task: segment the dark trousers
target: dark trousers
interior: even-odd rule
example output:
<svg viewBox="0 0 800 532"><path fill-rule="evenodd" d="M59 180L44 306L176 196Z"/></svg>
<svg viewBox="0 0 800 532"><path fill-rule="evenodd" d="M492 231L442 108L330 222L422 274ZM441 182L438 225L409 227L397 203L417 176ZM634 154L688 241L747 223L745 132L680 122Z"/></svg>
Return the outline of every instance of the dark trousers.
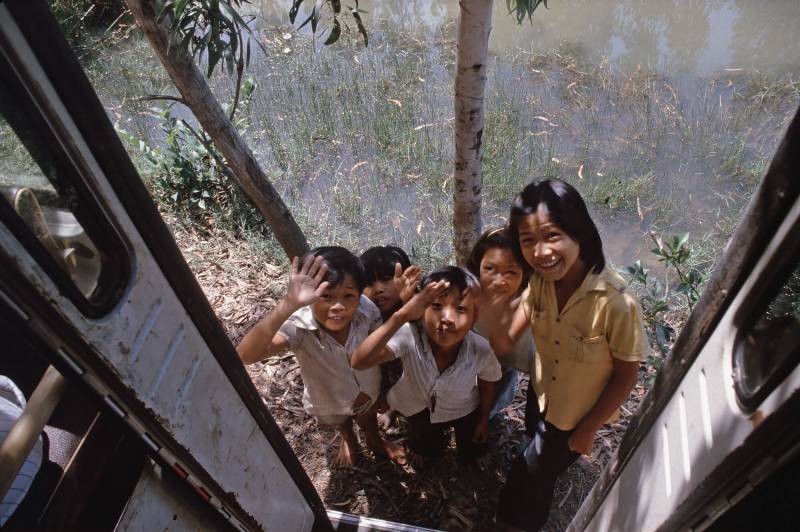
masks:
<svg viewBox="0 0 800 532"><path fill-rule="evenodd" d="M529 385L526 407L525 426L531 441L522 454L515 459L498 500L497 515L498 520L527 531L539 530L547 521L556 480L559 474L577 459L580 454L569 450L568 439L572 431L562 431L544 420L544 415L539 411L538 402L531 385Z"/></svg>
<svg viewBox="0 0 800 532"><path fill-rule="evenodd" d="M472 435L478 420L478 409L463 417L441 423L430 423L430 409L425 409L407 418L408 424L408 446L414 452L425 457L432 458L440 456L449 444L449 427L453 427L455 434L458 459L464 462L472 462L487 451L487 443L477 443L472 441Z"/></svg>

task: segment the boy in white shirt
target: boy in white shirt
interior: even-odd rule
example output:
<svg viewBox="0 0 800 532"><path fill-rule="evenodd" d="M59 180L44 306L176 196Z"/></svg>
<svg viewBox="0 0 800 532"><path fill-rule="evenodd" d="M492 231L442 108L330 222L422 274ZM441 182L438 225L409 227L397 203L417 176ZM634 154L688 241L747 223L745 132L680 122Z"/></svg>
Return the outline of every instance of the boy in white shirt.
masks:
<svg viewBox="0 0 800 532"><path fill-rule="evenodd" d="M236 349L244 364L251 364L288 349L293 351L298 360L304 385L303 405L306 412L316 417L320 425L338 428L342 440L334 465L352 465L360 447L352 425L353 418L364 431L368 448L378 455L388 456L392 460L403 460L403 452L400 446L380 438L374 405L379 395L381 375L378 367L363 371L353 370L350 365L350 354L381 322L380 310L362 294L366 281L361 261L347 250L336 246L313 248L301 261L293 260L287 293L274 309L250 330Z"/></svg>
<svg viewBox="0 0 800 532"><path fill-rule="evenodd" d="M459 460L470 463L485 452L488 433L488 418L494 399L494 384L501 376L500 366L487 340L471 330L477 317L479 283L473 275L458 267L446 266L430 272L422 281L422 290L390 317L359 346L350 359L355 369L367 369L396 358L402 359L404 371L398 382L388 391L388 404L409 419L408 446L411 451L426 458L438 457L449 443L448 427L454 427Z"/></svg>

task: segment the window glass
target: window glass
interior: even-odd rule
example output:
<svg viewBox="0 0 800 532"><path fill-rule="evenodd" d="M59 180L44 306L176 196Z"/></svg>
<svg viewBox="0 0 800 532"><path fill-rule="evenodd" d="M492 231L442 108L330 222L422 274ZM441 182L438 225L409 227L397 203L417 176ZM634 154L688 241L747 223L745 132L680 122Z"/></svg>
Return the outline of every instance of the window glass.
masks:
<svg viewBox="0 0 800 532"><path fill-rule="evenodd" d="M760 314L756 315L740 336L734 356L734 375L736 383L737 394L744 405L753 408L797 365L800 348L800 265L797 265L777 292Z"/></svg>
<svg viewBox="0 0 800 532"><path fill-rule="evenodd" d="M2 218L22 243L61 288L88 315L100 315L99 307L108 308L119 287L111 287L112 282L119 284L119 245L112 245L107 237L108 229L101 227L86 227L78 218L95 220L99 209L86 204L92 202L75 187L76 169L72 166L57 142L36 136L35 120L31 121L31 130L25 130L27 142L23 143L4 116L0 113L0 197ZM102 231L106 232L105 238L97 239L92 237Z"/></svg>

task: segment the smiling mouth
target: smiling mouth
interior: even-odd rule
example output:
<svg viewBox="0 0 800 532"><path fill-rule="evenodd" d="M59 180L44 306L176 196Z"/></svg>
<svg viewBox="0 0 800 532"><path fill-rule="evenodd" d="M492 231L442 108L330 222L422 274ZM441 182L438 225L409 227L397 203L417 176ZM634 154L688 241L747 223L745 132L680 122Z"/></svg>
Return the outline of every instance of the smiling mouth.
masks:
<svg viewBox="0 0 800 532"><path fill-rule="evenodd" d="M538 263L536 265L537 268L545 270L550 269L551 269L559 263L561 259L556 257L546 262Z"/></svg>

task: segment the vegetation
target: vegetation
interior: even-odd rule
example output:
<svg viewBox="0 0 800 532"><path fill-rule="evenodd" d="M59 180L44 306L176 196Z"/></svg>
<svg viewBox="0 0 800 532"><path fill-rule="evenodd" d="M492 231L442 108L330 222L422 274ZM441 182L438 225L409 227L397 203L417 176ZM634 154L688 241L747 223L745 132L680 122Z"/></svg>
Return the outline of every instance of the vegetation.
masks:
<svg viewBox="0 0 800 532"><path fill-rule="evenodd" d="M622 268L621 272L629 278L632 287L638 291L648 335L652 345L657 346L658 352L651 353L648 363L656 369L660 367L662 360L670 354L670 346L675 337L676 332L701 295L703 286L708 277L709 263L692 266L692 250L689 244L689 233L660 238L654 232L650 232L650 237L657 246L651 251L665 267L663 282L659 279L639 260L635 261L634 265ZM673 325L668 318L670 311L674 308L678 308L680 319ZM653 372L651 380L656 376Z"/></svg>
<svg viewBox="0 0 800 532"><path fill-rule="evenodd" d="M150 109L150 116L155 119L164 137L163 143L154 143L150 140L141 139L117 126L118 133L129 145L137 147L141 158L140 171L145 179L151 184L151 189L161 205L168 205L177 213L204 224L218 219L238 234L251 230L267 233L264 221L242 195L221 155L204 134L197 131L183 119L174 115L175 102ZM243 85L241 95L244 110L246 110L256 85L254 81L248 78ZM240 117L233 124L239 128L247 127L247 119ZM233 105L225 106L226 112Z"/></svg>
<svg viewBox="0 0 800 532"><path fill-rule="evenodd" d="M666 273L652 256L650 231L660 234L693 233L692 250L684 271L708 272L740 216L800 98L800 84L791 78L770 78L757 73L715 73L681 90L670 77L643 69L624 71L567 43L556 49L532 51L521 49L491 59L487 86L484 173L484 224L502 224L510 200L529 180L542 176L563 178L577 187L588 200L612 262L619 266L638 261L661 281ZM387 21L370 20L370 48L363 48L358 32L342 32L343 45L317 49L313 38L276 27L260 27L257 32L265 49L253 48L249 75L259 83L246 108L241 109L240 131L295 216L312 245L335 242L357 250L373 244L393 242L405 248L424 268L451 261L452 71L455 57L453 27L445 25L432 34L408 34ZM134 33L124 44L82 58L102 99L119 126L137 140L129 144L133 156L164 208L170 208L173 190L159 180L138 141L168 156L170 131L142 96L172 92L170 81L143 40ZM219 204L220 193L213 188L197 213L204 225L210 219L239 231L264 230L255 220ZM234 101L236 74L222 74L212 79L212 88L220 101ZM661 315L674 328L689 309L688 294L680 294ZM195 147L187 151L201 154L193 160L202 169L214 159ZM194 128L196 124L176 105L169 114Z"/></svg>

